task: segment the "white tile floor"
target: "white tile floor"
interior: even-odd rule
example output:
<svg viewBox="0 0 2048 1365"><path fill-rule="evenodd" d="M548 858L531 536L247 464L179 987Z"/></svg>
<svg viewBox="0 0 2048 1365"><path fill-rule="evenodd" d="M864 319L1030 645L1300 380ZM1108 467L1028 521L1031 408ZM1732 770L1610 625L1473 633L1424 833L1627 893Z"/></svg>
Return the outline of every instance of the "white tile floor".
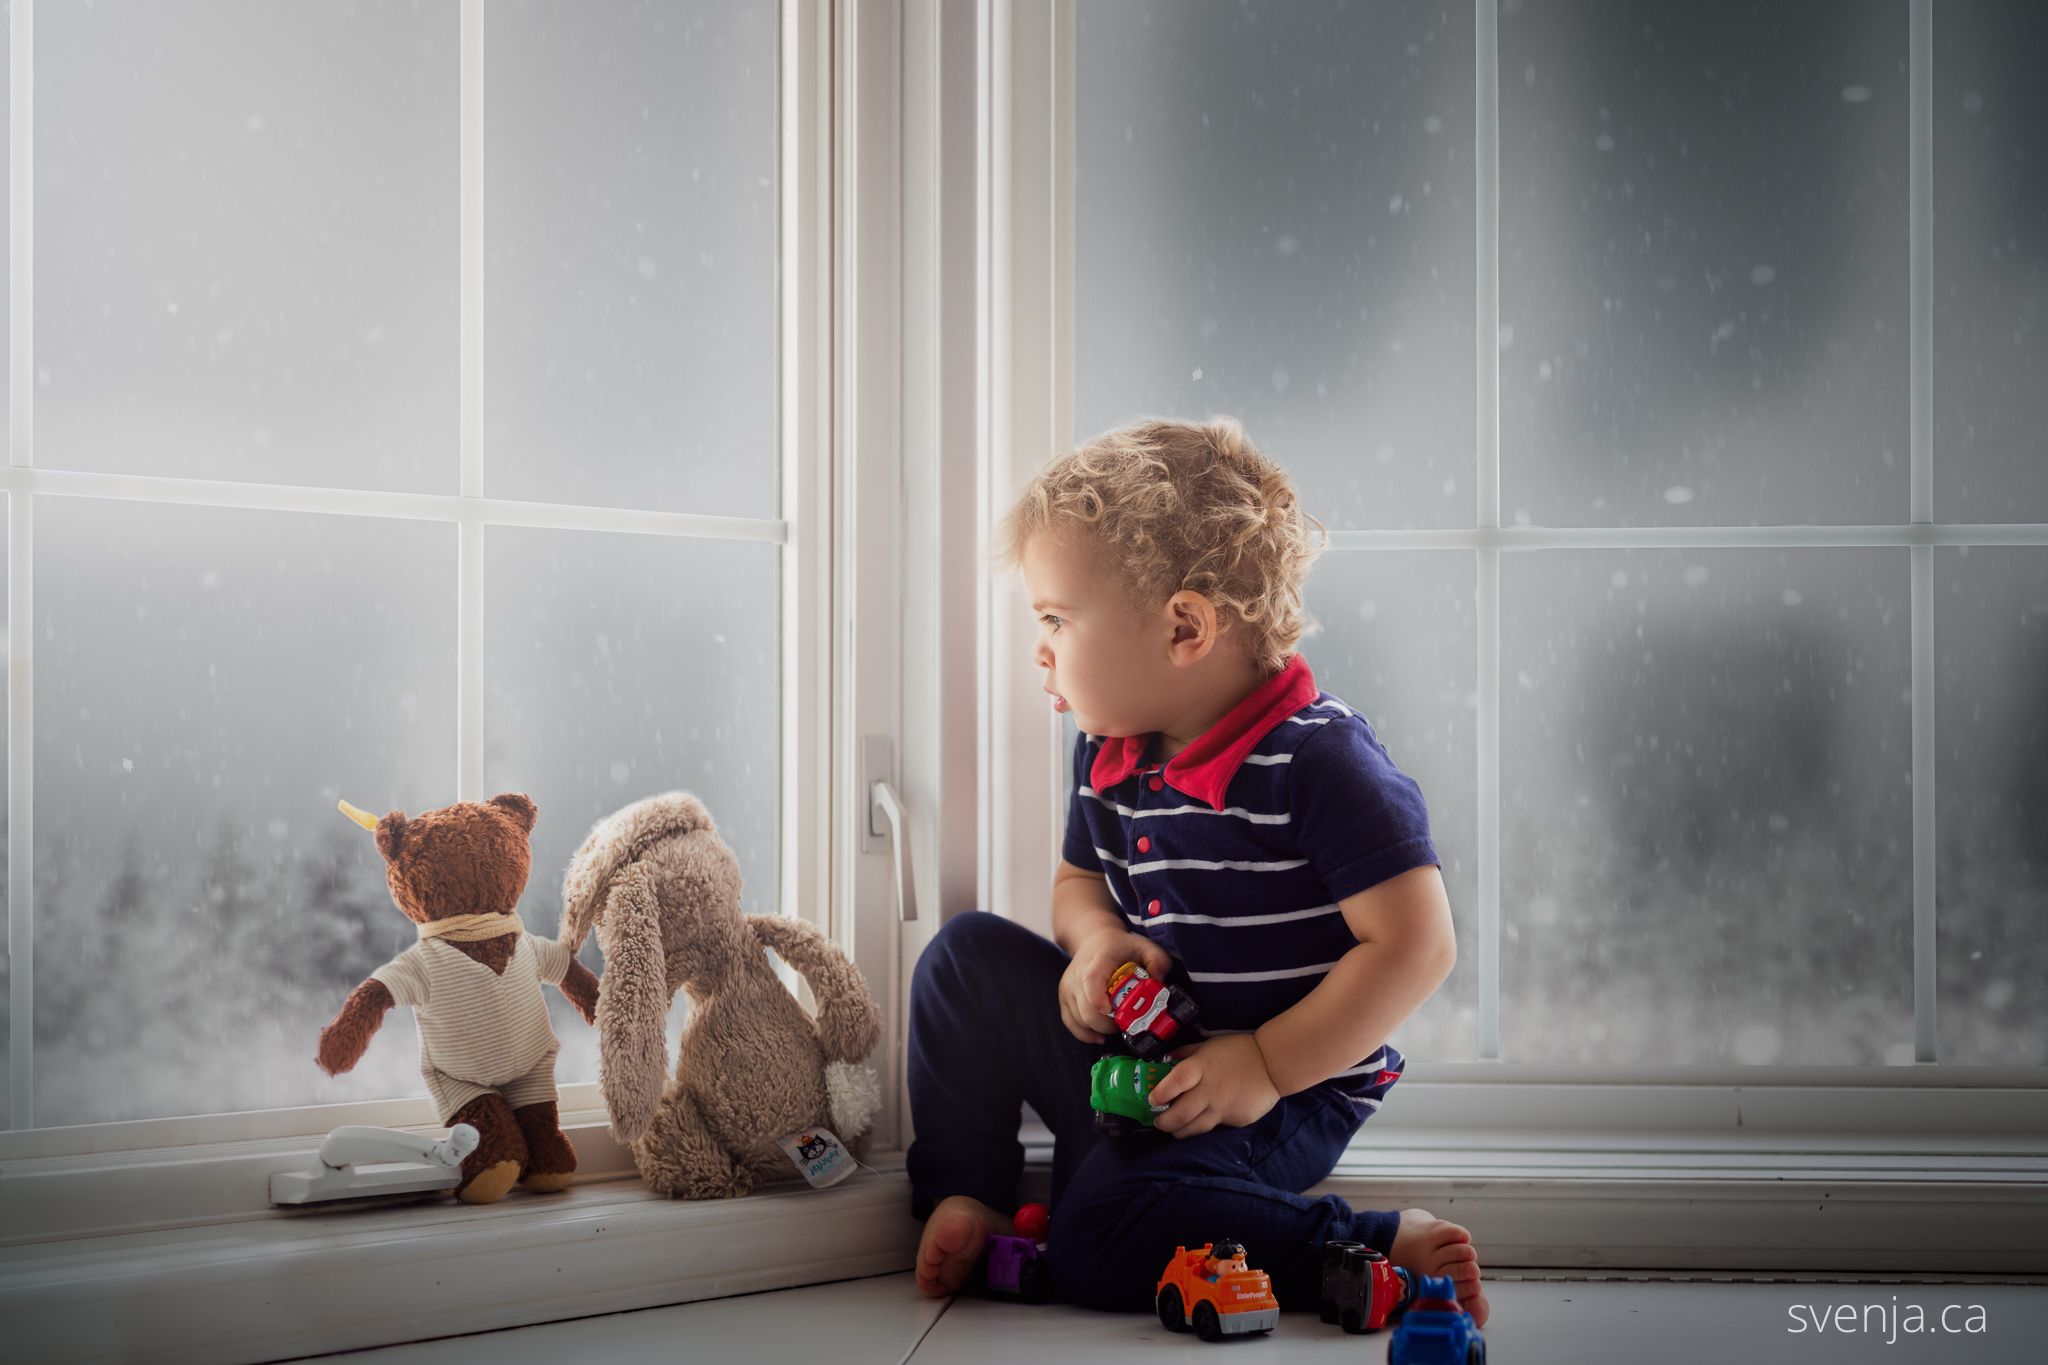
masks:
<svg viewBox="0 0 2048 1365"><path fill-rule="evenodd" d="M1166 1332L1150 1316L1098 1314L1063 1306L1033 1306L965 1298L939 1303L919 1297L907 1273L346 1354L352 1365L491 1365L719 1361L944 1365L1065 1365L1069 1362L1183 1361L1193 1365L1384 1361L1388 1333L1351 1338L1308 1313L1285 1313L1274 1335L1209 1344ZM2048 1358L2048 1284L2018 1284L1503 1280L1488 1290L1493 1316L1485 1331L1490 1365L1602 1365L1617 1362L1835 1365L1876 1360L1896 1365L1967 1361L1972 1365L2035 1365ZM1841 1332L1832 1325L1833 1308L1876 1304L1867 1331ZM1941 1309L1956 1328L1969 1325L1968 1306L1983 1307L1982 1332L1941 1334ZM1930 1329L1915 1337L1903 1329L1916 1305ZM1808 1312L1832 1316L1830 1331L1816 1335ZM1795 1304L1807 1331L1791 1332Z"/></svg>

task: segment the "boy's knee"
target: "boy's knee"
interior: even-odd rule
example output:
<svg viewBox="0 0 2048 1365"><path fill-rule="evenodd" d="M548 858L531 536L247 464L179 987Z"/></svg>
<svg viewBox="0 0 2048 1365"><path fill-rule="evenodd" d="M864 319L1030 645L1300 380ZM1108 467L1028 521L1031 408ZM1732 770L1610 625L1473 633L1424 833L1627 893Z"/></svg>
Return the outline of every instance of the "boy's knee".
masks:
<svg viewBox="0 0 2048 1365"><path fill-rule="evenodd" d="M913 988L936 973L960 978L969 977L1000 960L1006 942L1014 949L1014 936L1030 932L991 912L972 910L955 915L943 923L919 958L913 973Z"/></svg>

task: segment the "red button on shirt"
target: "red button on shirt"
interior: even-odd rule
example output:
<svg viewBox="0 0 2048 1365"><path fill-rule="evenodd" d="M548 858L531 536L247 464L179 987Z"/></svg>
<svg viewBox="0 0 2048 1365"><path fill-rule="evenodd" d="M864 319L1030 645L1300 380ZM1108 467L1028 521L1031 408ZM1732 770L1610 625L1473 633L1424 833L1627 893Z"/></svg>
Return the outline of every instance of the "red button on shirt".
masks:
<svg viewBox="0 0 2048 1365"><path fill-rule="evenodd" d="M1161 901L1154 899L1149 902L1147 909L1147 914L1155 916L1161 912Z"/></svg>
<svg viewBox="0 0 2048 1365"><path fill-rule="evenodd" d="M1137 848L1141 853L1150 851L1151 846L1151 842L1148 837L1141 837L1137 842Z"/></svg>
<svg viewBox="0 0 2048 1365"><path fill-rule="evenodd" d="M1153 777L1149 783L1151 790L1158 791L1163 789L1163 780L1158 777Z"/></svg>

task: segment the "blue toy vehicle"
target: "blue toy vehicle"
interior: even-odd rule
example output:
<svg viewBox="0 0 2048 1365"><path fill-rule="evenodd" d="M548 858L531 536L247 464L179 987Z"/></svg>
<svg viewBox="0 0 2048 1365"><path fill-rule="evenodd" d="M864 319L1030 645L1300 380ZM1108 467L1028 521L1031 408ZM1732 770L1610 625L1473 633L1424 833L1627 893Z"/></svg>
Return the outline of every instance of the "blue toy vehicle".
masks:
<svg viewBox="0 0 2048 1365"><path fill-rule="evenodd" d="M1423 1276L1415 1299L1400 1318L1390 1342L1387 1358L1389 1365L1485 1365L1485 1343L1471 1316L1458 1306L1453 1283L1449 1277Z"/></svg>

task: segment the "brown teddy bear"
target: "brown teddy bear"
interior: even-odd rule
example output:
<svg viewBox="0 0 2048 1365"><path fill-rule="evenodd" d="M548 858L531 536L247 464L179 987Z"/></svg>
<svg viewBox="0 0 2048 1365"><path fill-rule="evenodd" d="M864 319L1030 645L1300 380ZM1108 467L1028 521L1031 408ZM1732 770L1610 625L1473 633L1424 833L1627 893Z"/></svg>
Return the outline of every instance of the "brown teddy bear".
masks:
<svg viewBox="0 0 2048 1365"><path fill-rule="evenodd" d="M480 1143L462 1164L456 1195L467 1203L491 1203L501 1198L515 1182L540 1193L565 1189L576 1167L575 1153L559 1125L553 1067L558 1048L540 986L555 983L589 1023L595 1021L600 987L596 976L558 943L526 933L515 909L530 872L530 842L538 808L524 793L503 793L482 803L460 802L410 818L396 810L378 819L342 801L341 810L373 833L387 865L387 883L400 910L418 925L419 942L361 982L320 1037L316 1063L331 1076L353 1069L394 1003L414 1006L419 1029L422 1070L442 1124L470 1123Z"/></svg>
<svg viewBox="0 0 2048 1365"><path fill-rule="evenodd" d="M778 1139L798 1142L827 1126L857 1155L881 1096L872 1069L861 1064L879 1040L880 1016L855 965L808 923L782 916L742 914L740 868L698 797L678 790L636 802L599 822L573 857L565 879L561 947L573 954L594 924L606 961L597 1011L602 1089L616 1137L628 1145L647 1184L658 1192L692 1199L745 1195L759 1182L793 1178L797 1171ZM666 1081L666 1015L679 987L692 1002L672 1077ZM814 1021L777 975L765 950L771 950L804 976L819 1004Z"/></svg>

